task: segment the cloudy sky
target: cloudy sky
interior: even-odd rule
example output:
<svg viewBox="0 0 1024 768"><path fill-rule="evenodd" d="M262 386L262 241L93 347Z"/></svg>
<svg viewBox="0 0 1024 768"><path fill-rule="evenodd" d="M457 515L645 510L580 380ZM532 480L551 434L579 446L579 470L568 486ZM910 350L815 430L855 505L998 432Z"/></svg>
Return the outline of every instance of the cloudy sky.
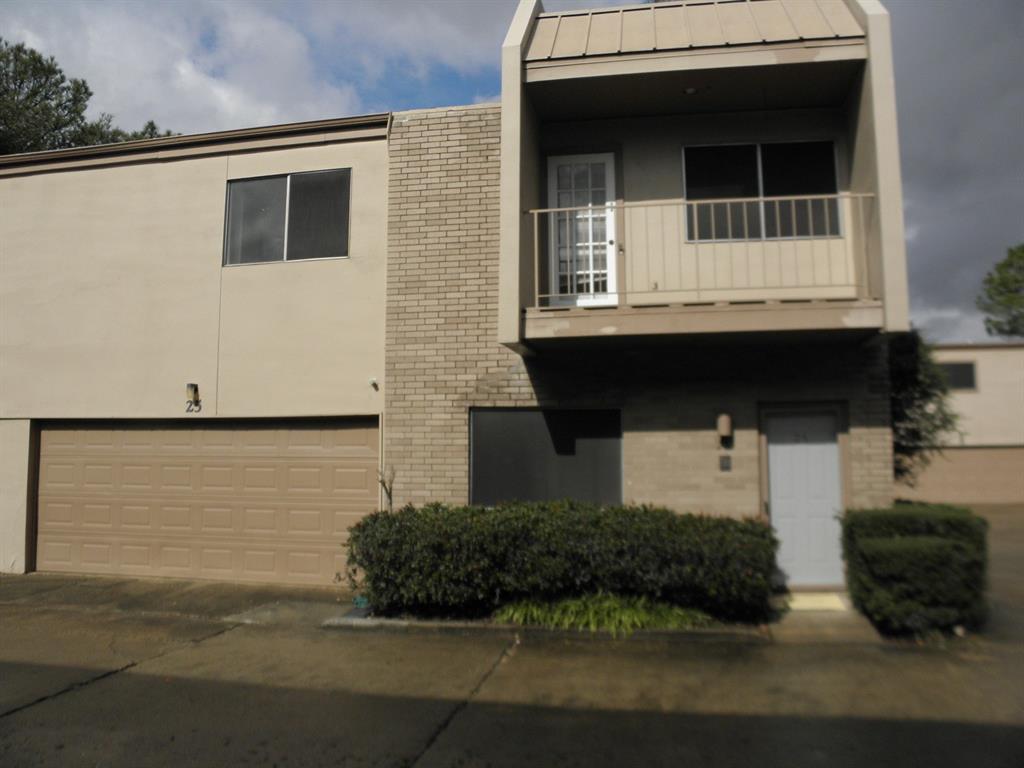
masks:
<svg viewBox="0 0 1024 768"><path fill-rule="evenodd" d="M167 128L186 133L407 108L495 100L499 91L498 50L516 0L344 0L278 1L52 2L45 0L0 0L0 36L27 44L58 59L67 74L86 78L95 93L91 111L112 113L120 126L134 129L150 118ZM983 275L1010 245L1024 241L1024 17L1023 0L884 0L893 18L912 306L915 323L936 340L981 340L985 335L973 302ZM612 4L616 0L548 0L547 8Z"/></svg>

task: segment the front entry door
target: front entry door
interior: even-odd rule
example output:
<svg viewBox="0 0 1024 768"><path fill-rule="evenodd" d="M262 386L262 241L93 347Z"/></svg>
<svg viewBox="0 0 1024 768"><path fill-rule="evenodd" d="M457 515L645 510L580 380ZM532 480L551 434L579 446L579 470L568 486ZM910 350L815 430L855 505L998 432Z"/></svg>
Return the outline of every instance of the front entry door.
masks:
<svg viewBox="0 0 1024 768"><path fill-rule="evenodd" d="M604 306L616 303L615 192L613 154L599 154L550 157L548 167L549 189L549 207L556 209L550 216L549 276L553 305Z"/></svg>
<svg viewBox="0 0 1024 768"><path fill-rule="evenodd" d="M790 586L840 586L844 582L838 516L842 510L842 496L836 414L829 412L770 414L766 420L770 516L780 542L778 562Z"/></svg>

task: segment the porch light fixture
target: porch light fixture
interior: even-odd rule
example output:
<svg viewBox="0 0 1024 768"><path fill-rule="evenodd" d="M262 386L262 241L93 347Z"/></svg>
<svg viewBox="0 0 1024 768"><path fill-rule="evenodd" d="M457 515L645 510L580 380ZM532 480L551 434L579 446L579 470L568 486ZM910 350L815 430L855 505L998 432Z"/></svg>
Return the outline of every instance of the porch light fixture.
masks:
<svg viewBox="0 0 1024 768"><path fill-rule="evenodd" d="M733 443L733 423L731 415L725 412L722 412L717 415L716 426L721 448L731 448Z"/></svg>
<svg viewBox="0 0 1024 768"><path fill-rule="evenodd" d="M186 383L186 399L194 405L198 405L200 401L199 388L197 383Z"/></svg>

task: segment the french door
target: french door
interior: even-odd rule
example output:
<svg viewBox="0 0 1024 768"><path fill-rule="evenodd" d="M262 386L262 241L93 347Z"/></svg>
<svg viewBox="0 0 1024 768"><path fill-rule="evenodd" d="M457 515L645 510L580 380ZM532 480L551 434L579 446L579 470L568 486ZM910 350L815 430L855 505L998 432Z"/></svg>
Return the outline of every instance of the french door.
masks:
<svg viewBox="0 0 1024 768"><path fill-rule="evenodd" d="M615 199L614 156L610 153L548 157L549 194L549 208L555 209L549 214L549 268L550 304L557 306L604 306L617 304L615 230Z"/></svg>

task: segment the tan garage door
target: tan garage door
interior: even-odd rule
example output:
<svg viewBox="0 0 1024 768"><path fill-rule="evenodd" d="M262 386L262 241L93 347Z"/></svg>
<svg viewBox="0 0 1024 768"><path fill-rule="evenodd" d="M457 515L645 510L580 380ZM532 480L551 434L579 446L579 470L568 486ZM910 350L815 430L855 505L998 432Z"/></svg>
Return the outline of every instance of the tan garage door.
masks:
<svg viewBox="0 0 1024 768"><path fill-rule="evenodd" d="M239 422L210 424L157 423L53 426L42 429L40 436L37 569L42 570L302 584L329 584L344 571L344 543L347 527L377 507L378 432L376 418L335 421Z"/></svg>

